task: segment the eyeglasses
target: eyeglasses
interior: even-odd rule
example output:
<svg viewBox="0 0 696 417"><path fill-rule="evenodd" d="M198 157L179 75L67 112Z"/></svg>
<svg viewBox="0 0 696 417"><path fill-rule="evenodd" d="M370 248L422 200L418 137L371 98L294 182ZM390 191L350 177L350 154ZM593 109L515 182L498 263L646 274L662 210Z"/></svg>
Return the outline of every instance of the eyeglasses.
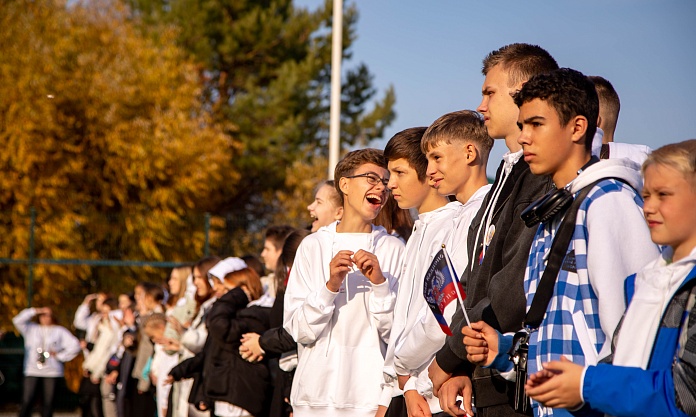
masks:
<svg viewBox="0 0 696 417"><path fill-rule="evenodd" d="M344 177L350 179L354 178L363 177L367 179L368 184L375 186L379 184L380 182L385 186L383 187L387 187L389 180L388 178L386 179L380 177L375 173L369 172L367 173L360 174Z"/></svg>

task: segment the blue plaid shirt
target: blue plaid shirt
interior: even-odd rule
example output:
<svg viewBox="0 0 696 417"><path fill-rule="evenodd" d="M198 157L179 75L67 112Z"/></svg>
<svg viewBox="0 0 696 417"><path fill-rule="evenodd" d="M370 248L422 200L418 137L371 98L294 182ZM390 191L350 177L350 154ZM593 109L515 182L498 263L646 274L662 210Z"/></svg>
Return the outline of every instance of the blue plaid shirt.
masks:
<svg viewBox="0 0 696 417"><path fill-rule="evenodd" d="M530 375L540 370L543 362L557 360L564 356L576 364L585 365L587 355L593 355L591 362L596 362L597 356L607 339L601 327L597 295L591 283L588 268L588 243L587 212L592 203L603 196L613 193L623 193L633 200L638 207L642 207L642 199L631 187L616 179L607 179L594 186L578 209L574 232L554 287L554 293L548 305L546 314L538 330L531 335L529 351L528 374ZM562 219L558 218L548 224L540 224L531 246L524 282L528 311L544 271L554 237ZM555 409L543 407L532 401L535 416L570 415L566 410ZM616 297L619 302L622 298L622 294L607 295ZM606 277L606 279L624 279L628 274L622 277ZM606 213L608 217L622 213Z"/></svg>

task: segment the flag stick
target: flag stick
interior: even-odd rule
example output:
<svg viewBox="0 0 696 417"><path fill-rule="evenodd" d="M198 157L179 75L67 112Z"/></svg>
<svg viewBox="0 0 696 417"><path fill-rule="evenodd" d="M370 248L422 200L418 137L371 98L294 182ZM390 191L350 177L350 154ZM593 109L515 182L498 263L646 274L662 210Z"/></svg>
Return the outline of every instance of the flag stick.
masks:
<svg viewBox="0 0 696 417"><path fill-rule="evenodd" d="M445 255L445 259L451 275L456 281L454 285L458 300L468 326L471 327L471 324L467 313L463 303L463 298L460 291L459 283L459 279L456 274L453 267L452 267L448 253L447 253L445 244L442 244L441 246Z"/></svg>

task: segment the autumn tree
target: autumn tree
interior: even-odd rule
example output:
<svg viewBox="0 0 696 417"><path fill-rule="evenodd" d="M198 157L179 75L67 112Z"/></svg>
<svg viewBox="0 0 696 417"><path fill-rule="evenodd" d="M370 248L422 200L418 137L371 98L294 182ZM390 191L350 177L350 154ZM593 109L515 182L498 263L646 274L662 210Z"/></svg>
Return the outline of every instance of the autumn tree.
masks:
<svg viewBox="0 0 696 417"><path fill-rule="evenodd" d="M220 190L234 191L240 180L239 170L231 162L240 157L241 144L229 134L237 127L215 116L203 98L206 86L200 78L201 73L177 44L178 28L161 24L157 37L144 35L127 9L119 1L91 0L85 4L55 0L10 0L0 8L0 141L0 258L25 259L29 257L29 220L32 207L36 210L36 257L67 259L132 259L189 261L203 255L203 228L192 227L191 219L225 202ZM85 293L85 283L98 277L101 289L117 288L126 274L129 285L149 271L142 270L108 274L103 269L84 266L37 265L34 305L64 306L71 293L79 300ZM9 318L26 305L27 266L0 264L0 325L9 323ZM158 273L160 281L167 273L149 270Z"/></svg>

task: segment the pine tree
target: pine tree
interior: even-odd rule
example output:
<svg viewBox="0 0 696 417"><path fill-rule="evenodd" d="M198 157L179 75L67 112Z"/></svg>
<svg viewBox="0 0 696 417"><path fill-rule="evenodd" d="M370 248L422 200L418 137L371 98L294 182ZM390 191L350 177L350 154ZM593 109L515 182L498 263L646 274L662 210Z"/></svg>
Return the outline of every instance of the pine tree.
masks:
<svg viewBox="0 0 696 417"><path fill-rule="evenodd" d="M274 200L276 192L295 183L287 177L295 174L288 168L297 163L321 163L328 152L332 1L326 1L324 6L313 12L295 8L291 0L252 1L241 0L130 0L131 7L151 28L164 24L173 24L180 28L179 42L201 65L200 69L206 80L206 96L217 117L234 124L237 128L232 134L243 143L242 156L231 161L243 176L236 190L221 190L227 200L216 209L216 213L226 213L246 224L246 231L260 230L282 210ZM385 128L394 120L395 92L389 88L381 99L377 99L372 76L364 63L345 70L342 91L342 120L341 141L344 149L354 146L367 146L373 139L382 137ZM344 61L350 61L358 15L355 6L346 7L344 15L343 51ZM308 202L293 202L304 207Z"/></svg>

